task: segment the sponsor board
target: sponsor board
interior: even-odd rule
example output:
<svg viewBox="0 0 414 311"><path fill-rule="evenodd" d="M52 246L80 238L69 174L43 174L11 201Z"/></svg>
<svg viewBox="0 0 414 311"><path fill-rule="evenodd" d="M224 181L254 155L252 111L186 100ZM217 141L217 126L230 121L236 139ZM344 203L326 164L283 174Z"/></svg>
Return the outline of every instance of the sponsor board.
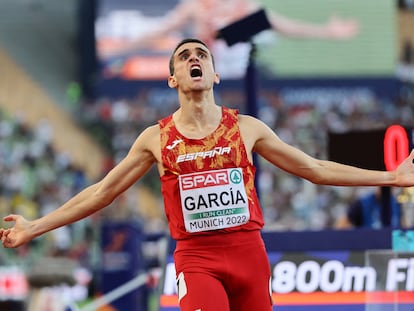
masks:
<svg viewBox="0 0 414 311"><path fill-rule="evenodd" d="M271 266L272 276L271 287L274 304L274 310L287 310L291 311L314 310L356 311L375 310L388 311L386 310L410 311L414 310L414 252L397 252L390 249L367 250L363 249L343 250L339 246L337 250L290 250L274 251L271 246L268 255ZM169 255L166 264L160 299L160 311L179 311L173 256Z"/></svg>

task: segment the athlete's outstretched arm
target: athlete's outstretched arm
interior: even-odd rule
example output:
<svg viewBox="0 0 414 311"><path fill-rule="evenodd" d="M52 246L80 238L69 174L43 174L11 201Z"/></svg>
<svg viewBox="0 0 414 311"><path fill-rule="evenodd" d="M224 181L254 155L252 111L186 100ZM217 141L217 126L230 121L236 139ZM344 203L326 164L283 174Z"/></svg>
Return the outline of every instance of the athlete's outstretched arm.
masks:
<svg viewBox="0 0 414 311"><path fill-rule="evenodd" d="M306 179L316 184L340 186L388 186L407 187L414 186L414 151L393 171L388 171L370 170L342 164L331 161L317 159L284 142L266 125L261 121L252 117L246 116L241 116L240 126L242 131L243 138L247 143L251 150L256 152L276 166L292 174ZM256 131L248 130L252 128Z"/></svg>
<svg viewBox="0 0 414 311"><path fill-rule="evenodd" d="M149 47L153 44L160 41L161 38L172 32L182 29L191 18L195 9L197 11L197 5L191 1L181 1L169 12L158 21L155 27L130 41L126 42L119 46L106 46L104 45L97 51L103 59L121 55L132 52L137 49Z"/></svg>
<svg viewBox="0 0 414 311"><path fill-rule="evenodd" d="M126 157L116 166L100 181L86 188L60 207L52 212L38 219L30 221L19 215L9 215L3 218L5 222L14 222L14 226L7 229L0 229L0 238L4 247L17 247L44 233L65 225L72 223L88 216L96 212L109 205L114 199L137 181L141 176L145 174L155 161L153 150L159 145L154 139L158 127L151 127L143 132L137 139Z"/></svg>
<svg viewBox="0 0 414 311"><path fill-rule="evenodd" d="M274 11L269 11L268 16L273 29L282 35L289 38L318 39L335 39L337 40L350 39L356 36L359 31L359 23L353 19L345 19L332 15L326 22L319 24L311 23L299 20L292 19L285 16L281 15Z"/></svg>

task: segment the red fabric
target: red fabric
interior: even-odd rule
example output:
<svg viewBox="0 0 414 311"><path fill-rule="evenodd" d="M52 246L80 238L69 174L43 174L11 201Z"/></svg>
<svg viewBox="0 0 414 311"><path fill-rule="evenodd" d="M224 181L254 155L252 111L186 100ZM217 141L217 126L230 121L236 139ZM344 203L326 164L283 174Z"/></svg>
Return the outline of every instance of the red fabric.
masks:
<svg viewBox="0 0 414 311"><path fill-rule="evenodd" d="M181 274L178 284L180 294L180 287L186 287L186 294L181 297L180 304L180 311L192 311L196 310L209 311L272 311L272 304L269 285L270 279L270 266L264 244L258 231L248 231L209 236L199 236L189 240L178 241L176 250L174 254L174 261L176 266L177 276Z"/></svg>
<svg viewBox="0 0 414 311"><path fill-rule="evenodd" d="M171 115L159 121L162 159L165 172L161 179L165 211L169 224L171 236L177 240L187 239L193 236L200 235L211 235L226 232L258 230L262 228L264 224L262 211L259 202L254 185L254 180L255 168L248 160L245 147L240 132L238 124L238 111L224 107L222 109L222 119L220 124L214 132L202 139L189 139L180 134L175 125ZM228 168L242 168L245 187L249 202L250 221L243 225L219 230L193 233L187 232L184 225L179 188L178 175L221 169L226 169ZM221 155L217 154L211 157L196 157L192 160L176 161L186 155L213 150L216 148L225 148L230 146L231 150L230 153ZM173 148L166 148L169 146Z"/></svg>

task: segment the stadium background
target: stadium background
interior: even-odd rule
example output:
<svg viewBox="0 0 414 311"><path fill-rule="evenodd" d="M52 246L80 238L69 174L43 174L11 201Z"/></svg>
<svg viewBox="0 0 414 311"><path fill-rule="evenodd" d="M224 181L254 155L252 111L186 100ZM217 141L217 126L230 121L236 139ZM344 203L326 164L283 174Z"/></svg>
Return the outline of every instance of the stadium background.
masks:
<svg viewBox="0 0 414 311"><path fill-rule="evenodd" d="M0 0L0 155L0 209L2 216L14 211L32 219L54 209L86 185L98 179L124 155L139 132L145 127L175 109L178 104L174 94L161 79L125 79L121 76L107 78L101 69L102 61L96 57L95 26L103 5L128 10L134 5L148 14L156 15L172 7L175 2L155 1L101 1ZM275 129L282 138L312 155L328 158L328 133L356 130L368 131L385 128L394 123L409 128L413 127L414 83L413 37L414 16L408 1L399 3L389 0L373 1L341 1L311 0L304 6L296 1L261 1L264 5L295 17L321 21L333 10L362 21L361 34L352 43L306 42L277 38L275 43L266 41L257 58L260 86L257 91L258 116ZM106 257L102 246L107 243L105 234L118 225L140 237L127 244L137 266L125 272L125 281L138 273L151 271L157 281L165 259L162 244L166 230L156 171L152 170L147 176L104 211L79 223L54 231L17 250L0 250L0 304L11 304L18 310L18 302L26 300L31 290L23 284L28 280L32 282L38 277L34 268L46 269L39 264L42 260L69 257L78 268L75 280L81 287L71 287L65 297L75 297L79 304L101 293L113 275L104 271ZM260 192L266 219L265 231L321 231L334 229L335 221L345 213L348 204L367 190L315 186L287 175L261 161ZM228 79L217 88L217 102L247 111L244 79ZM402 202L408 219L408 227L414 226L412 188L396 192ZM148 284L134 293L141 303L149 296L156 297L157 288Z"/></svg>

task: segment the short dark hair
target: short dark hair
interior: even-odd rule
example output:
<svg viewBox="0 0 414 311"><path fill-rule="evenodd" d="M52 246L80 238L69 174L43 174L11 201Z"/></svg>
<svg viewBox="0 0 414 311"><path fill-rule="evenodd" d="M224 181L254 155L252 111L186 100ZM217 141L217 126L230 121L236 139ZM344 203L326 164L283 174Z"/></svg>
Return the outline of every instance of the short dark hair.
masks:
<svg viewBox="0 0 414 311"><path fill-rule="evenodd" d="M173 75L174 73L174 55L179 48L183 45L187 43L198 43L204 45L208 50L209 48L205 42L199 39L193 38L187 38L182 40L178 43L173 51L169 61L169 69L170 75ZM213 55L211 55L213 63L213 67L214 65L214 60Z"/></svg>

